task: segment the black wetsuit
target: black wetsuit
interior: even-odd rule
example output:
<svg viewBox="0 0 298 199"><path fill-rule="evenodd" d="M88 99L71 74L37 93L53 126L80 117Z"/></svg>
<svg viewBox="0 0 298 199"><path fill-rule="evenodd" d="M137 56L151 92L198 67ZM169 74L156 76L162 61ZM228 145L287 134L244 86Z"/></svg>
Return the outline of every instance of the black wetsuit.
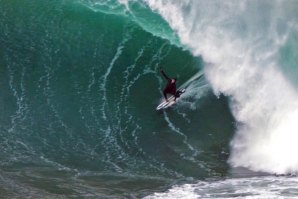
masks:
<svg viewBox="0 0 298 199"><path fill-rule="evenodd" d="M166 100L167 100L167 94L173 94L171 95L175 96L175 99L174 100L176 100L176 98L180 96L181 92L179 90L177 93L176 88L176 79L172 79L167 76L164 72L163 70L160 70L162 74L167 81L167 84L164 90L163 89L163 94ZM172 80L175 80L173 83Z"/></svg>

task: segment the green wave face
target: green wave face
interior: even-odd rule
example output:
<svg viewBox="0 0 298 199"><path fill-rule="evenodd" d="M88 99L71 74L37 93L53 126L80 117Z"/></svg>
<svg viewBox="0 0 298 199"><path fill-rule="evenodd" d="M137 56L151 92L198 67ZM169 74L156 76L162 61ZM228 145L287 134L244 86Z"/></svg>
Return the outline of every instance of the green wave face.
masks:
<svg viewBox="0 0 298 199"><path fill-rule="evenodd" d="M168 40L172 44L180 47L182 46L176 33L171 29L169 25L158 13L154 12L149 8L147 4L142 1L124 1L112 0L114 1L108 0L104 1L100 0L94 1L85 0L81 0L80 3L85 6L94 11L94 12L98 12L109 15L114 15L125 18L130 21L134 23L145 31L150 33L157 37L159 37Z"/></svg>
<svg viewBox="0 0 298 199"><path fill-rule="evenodd" d="M224 97L217 98L213 95L207 82L202 74L203 60L199 57L195 57L181 45L176 34L163 19L144 4L134 1L122 5L115 1L16 1L0 0L0 92L0 168L1 182L0 195L7 197L22 197L25 192L28 197L40 198L65 196L70 197L90 197L117 198L148 195L156 190L164 189L175 182L190 181L206 177L226 175L228 168L226 161L228 154L228 143L233 132L233 120ZM187 81L188 90L174 108L156 113L155 109L161 98L161 92L165 84L159 72L158 67L163 67L169 76L178 76L178 87Z"/></svg>

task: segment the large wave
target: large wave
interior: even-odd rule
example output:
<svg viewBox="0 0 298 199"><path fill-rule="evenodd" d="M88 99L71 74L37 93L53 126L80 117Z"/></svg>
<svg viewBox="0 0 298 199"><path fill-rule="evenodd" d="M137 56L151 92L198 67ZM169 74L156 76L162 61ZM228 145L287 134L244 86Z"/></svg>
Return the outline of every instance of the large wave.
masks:
<svg viewBox="0 0 298 199"><path fill-rule="evenodd" d="M178 34L182 43L188 46L195 55L201 55L207 64L204 70L207 78L211 84L215 94L222 93L230 98L230 106L238 124L238 129L231 143L231 151L229 162L233 167L246 167L256 171L262 171L282 174L298 172L298 158L295 154L298 149L297 141L298 135L298 111L297 78L292 74L297 74L297 33L298 7L297 2L293 1L206 1L194 0L180 1L158 0L147 0L146 3L154 10L161 14Z"/></svg>
<svg viewBox="0 0 298 199"><path fill-rule="evenodd" d="M141 197L160 190L166 190L170 185L188 182L192 183L210 177L215 178L229 175L230 167L246 167L256 171L280 173L296 173L297 161L294 153L297 149L295 144L297 108L296 50L297 42L296 8L294 2L281 3L277 1L264 2L244 1L207 2L203 1L121 0L34 1L26 0L16 3L0 0L0 61L0 157L1 193L8 197L21 197L26 193L31 197L58 197L62 195L86 197ZM178 76L178 86L187 86L187 91L172 109L158 112L155 109L162 95L161 91L165 83L158 71L161 65L170 76ZM232 140L235 129L235 117L237 121L237 132Z"/></svg>
<svg viewBox="0 0 298 199"><path fill-rule="evenodd" d="M201 57L192 55L181 43L177 35L163 18L140 1L94 0L62 1L34 1L26 0L16 3L0 0L0 43L0 111L0 166L1 184L7 196L18 197L24 193L28 193L29 197L56 197L61 194L84 197L88 195L100 197L127 197L131 194L141 196L169 186L178 181L192 181L206 177L227 175L229 168L227 164L228 143L234 130L233 119L227 105L226 98L214 96L202 72L203 63ZM187 91L173 109L159 112L155 110L162 96L161 91L165 83L158 70L161 65L169 76L178 76L178 86L187 86ZM20 191L15 194L15 185Z"/></svg>

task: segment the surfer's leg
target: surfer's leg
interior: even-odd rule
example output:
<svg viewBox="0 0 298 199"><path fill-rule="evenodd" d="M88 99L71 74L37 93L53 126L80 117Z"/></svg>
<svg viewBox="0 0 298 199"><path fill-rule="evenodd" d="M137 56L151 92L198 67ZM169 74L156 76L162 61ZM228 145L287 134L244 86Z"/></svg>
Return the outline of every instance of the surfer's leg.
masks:
<svg viewBox="0 0 298 199"><path fill-rule="evenodd" d="M177 91L173 94L175 98L174 99L175 102L177 97L178 98L179 98L181 94L182 93L184 92L182 92L178 90L179 91Z"/></svg>
<svg viewBox="0 0 298 199"><path fill-rule="evenodd" d="M178 96L176 91L174 91L171 93L174 97L174 100L175 102L177 97L180 97Z"/></svg>
<svg viewBox="0 0 298 199"><path fill-rule="evenodd" d="M175 95L178 99L182 93L182 92L178 90Z"/></svg>
<svg viewBox="0 0 298 199"><path fill-rule="evenodd" d="M166 89L165 91L164 89L163 94L165 99L168 103L167 94Z"/></svg>

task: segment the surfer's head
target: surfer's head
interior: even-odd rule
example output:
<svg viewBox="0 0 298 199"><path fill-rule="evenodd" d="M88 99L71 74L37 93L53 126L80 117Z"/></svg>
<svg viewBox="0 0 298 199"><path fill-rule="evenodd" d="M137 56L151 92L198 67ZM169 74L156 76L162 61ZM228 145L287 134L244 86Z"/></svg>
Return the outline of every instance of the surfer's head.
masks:
<svg viewBox="0 0 298 199"><path fill-rule="evenodd" d="M176 77L172 79L171 78L171 83L176 83L177 79Z"/></svg>

